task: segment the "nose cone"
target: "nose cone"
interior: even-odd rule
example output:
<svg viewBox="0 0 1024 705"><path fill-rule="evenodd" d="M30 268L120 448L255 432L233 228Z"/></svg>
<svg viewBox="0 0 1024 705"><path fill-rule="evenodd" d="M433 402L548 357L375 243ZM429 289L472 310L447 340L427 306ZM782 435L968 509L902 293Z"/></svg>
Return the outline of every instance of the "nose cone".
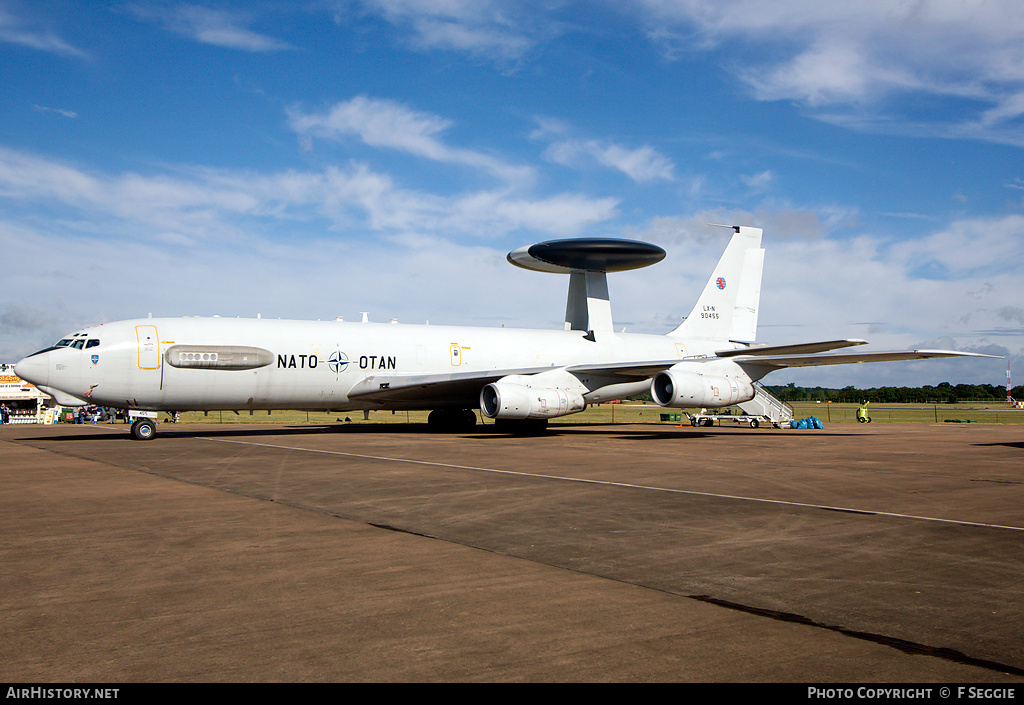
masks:
<svg viewBox="0 0 1024 705"><path fill-rule="evenodd" d="M44 352L32 355L23 359L15 364L15 373L18 377L31 383L37 386L46 386L48 382L50 357L49 353Z"/></svg>

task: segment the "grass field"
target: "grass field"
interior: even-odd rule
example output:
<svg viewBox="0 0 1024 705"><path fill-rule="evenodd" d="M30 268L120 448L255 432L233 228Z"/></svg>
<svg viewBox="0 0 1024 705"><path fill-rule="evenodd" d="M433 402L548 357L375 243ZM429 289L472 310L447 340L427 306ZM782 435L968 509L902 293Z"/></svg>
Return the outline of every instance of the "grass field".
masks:
<svg viewBox="0 0 1024 705"><path fill-rule="evenodd" d="M896 404L872 404L867 407L872 423L941 423L951 421L993 424L1024 424L1024 410L1012 409L1005 403L962 403L930 405ZM200 412L181 413L181 423L248 424L258 423L277 424L330 424L343 423L362 424L401 423L426 423L427 411L372 411L365 422L361 411L332 413L291 411L259 411L251 412L212 411L207 414ZM552 420L552 423L582 423L597 424L620 423L653 423L678 424L678 421L661 421L661 414L681 413L686 410L662 408L652 403L628 402L620 404L605 404L589 407L586 411ZM824 424L845 423L856 423L857 404L831 404L807 402L792 404L796 420L817 416ZM492 423L489 419L485 419L477 412L483 423ZM161 414L161 422L167 417Z"/></svg>
<svg viewBox="0 0 1024 705"><path fill-rule="evenodd" d="M867 408L872 423L939 423L955 420L994 424L1024 424L1024 410L1011 408L1007 403L967 403L952 404L870 404ZM806 402L791 404L797 418L817 417L825 423L856 423L856 412L860 405L853 404L820 404Z"/></svg>

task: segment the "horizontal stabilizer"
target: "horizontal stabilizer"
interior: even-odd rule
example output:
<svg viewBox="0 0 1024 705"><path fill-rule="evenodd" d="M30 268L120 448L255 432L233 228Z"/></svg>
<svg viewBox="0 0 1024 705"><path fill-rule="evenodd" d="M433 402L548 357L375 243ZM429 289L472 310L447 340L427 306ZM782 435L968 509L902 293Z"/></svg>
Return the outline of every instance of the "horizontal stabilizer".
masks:
<svg viewBox="0 0 1024 705"><path fill-rule="evenodd" d="M910 351L890 351L851 353L758 356L735 356L734 361L744 366L748 365L766 368L770 371L776 369L858 363L925 359L951 357L965 357L998 358L999 356L944 350L914 350Z"/></svg>
<svg viewBox="0 0 1024 705"><path fill-rule="evenodd" d="M753 347L716 351L715 355L719 357L752 356L807 354L822 352L842 348L867 344L867 341L859 339L843 339L845 340L824 341L818 342L786 345Z"/></svg>

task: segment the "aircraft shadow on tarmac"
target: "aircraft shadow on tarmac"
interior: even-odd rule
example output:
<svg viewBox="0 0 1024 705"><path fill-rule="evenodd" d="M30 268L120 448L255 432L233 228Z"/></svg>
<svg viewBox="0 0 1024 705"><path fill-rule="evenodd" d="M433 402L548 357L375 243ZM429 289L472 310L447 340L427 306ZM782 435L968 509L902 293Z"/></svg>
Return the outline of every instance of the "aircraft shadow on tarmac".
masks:
<svg viewBox="0 0 1024 705"><path fill-rule="evenodd" d="M606 424L573 424L550 427L543 431L530 434L494 431L490 425L481 425L470 431L439 431L422 424L393 423L366 425L290 425L240 428L206 425L185 425L161 424L156 440L177 438L298 436L332 434L415 435L444 435L470 437L480 439L538 438L572 435L577 431L634 440L660 440L713 438L723 434L708 431L679 427L652 429ZM122 440L135 443L127 426L104 426L104 431L123 431L123 433L85 433L48 436L29 436L12 440L27 442L80 442Z"/></svg>
<svg viewBox="0 0 1024 705"><path fill-rule="evenodd" d="M1007 442L985 443L978 443L973 445L979 447L986 447L999 446L1013 448L1024 449L1024 441L1017 441L1015 442Z"/></svg>
<svg viewBox="0 0 1024 705"><path fill-rule="evenodd" d="M491 424L480 425L469 431L440 431L423 424L399 423L377 424L349 424L289 425L258 427L249 426L243 427L189 424L180 426L165 423L159 425L158 439L214 437L248 437L295 436L335 434L412 435L448 435L482 439L539 438L574 435L579 432L646 442L686 439L726 438L736 433L746 433L746 429L734 429L718 427L711 429L697 429L686 426L662 426L599 424L573 424L551 425L545 430L534 433L517 433L493 430ZM127 426L103 425L104 431L123 431L123 433L70 434L50 436L32 436L15 440L41 442L124 440L128 442L139 442L132 438ZM826 432L818 430L803 435L818 437L844 437L851 434L842 431ZM999 444L1024 448L1023 443Z"/></svg>

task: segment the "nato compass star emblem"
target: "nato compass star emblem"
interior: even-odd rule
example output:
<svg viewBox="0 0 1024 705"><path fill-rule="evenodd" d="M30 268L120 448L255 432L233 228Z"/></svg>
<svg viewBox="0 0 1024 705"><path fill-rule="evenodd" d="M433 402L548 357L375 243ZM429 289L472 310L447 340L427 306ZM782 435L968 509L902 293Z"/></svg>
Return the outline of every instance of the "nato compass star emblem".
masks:
<svg viewBox="0 0 1024 705"><path fill-rule="evenodd" d="M348 356L339 349L329 357L328 362L330 369L338 375L345 371L349 363Z"/></svg>

